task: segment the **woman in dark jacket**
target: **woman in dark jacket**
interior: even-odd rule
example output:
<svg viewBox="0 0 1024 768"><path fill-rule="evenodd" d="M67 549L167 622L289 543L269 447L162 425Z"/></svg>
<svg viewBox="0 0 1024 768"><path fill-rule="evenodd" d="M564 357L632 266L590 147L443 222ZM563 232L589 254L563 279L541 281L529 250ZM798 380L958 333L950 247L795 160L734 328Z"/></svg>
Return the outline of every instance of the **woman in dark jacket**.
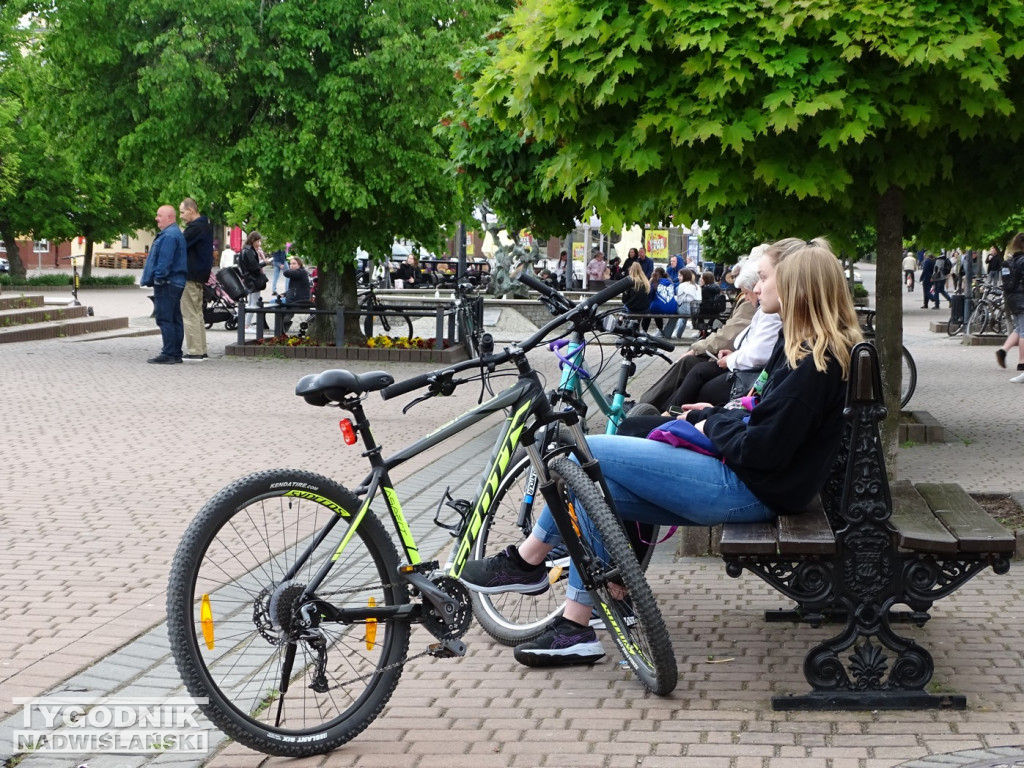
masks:
<svg viewBox="0 0 1024 768"><path fill-rule="evenodd" d="M624 519L666 525L711 525L724 522L760 522L803 509L823 487L843 436L843 411L852 347L863 338L840 263L824 240L777 242L762 258L778 263L773 275L759 266L758 294L763 312L782 314L783 334L757 386L761 399L751 410L695 407L685 418L710 441L715 456L652 440L616 435L593 435L587 440L605 478L612 508ZM492 558L468 562L460 577L471 588L493 594L512 590L536 595L548 588L545 558L560 540L551 512L545 509L527 540ZM530 666L596 662L605 652L589 623L593 603L572 563L564 612L538 638L515 648L515 659ZM581 528L591 528L579 503L575 507Z"/></svg>
<svg viewBox="0 0 1024 768"><path fill-rule="evenodd" d="M638 262L633 262L628 275L633 283L622 295L623 304L627 312L638 314L649 312L651 298L651 285ZM649 324L649 320L645 321Z"/></svg>
<svg viewBox="0 0 1024 768"><path fill-rule="evenodd" d="M262 238L259 232L254 230L247 237L238 261L243 283L249 291L248 295L247 306L254 308L258 306L261 292L266 286L268 281L263 269L267 262L262 254L261 247ZM255 327L256 314L252 313L247 320L247 327Z"/></svg>
<svg viewBox="0 0 1024 768"><path fill-rule="evenodd" d="M289 260L288 267L283 273L289 282L285 298L285 307L292 308L308 308L311 304L311 279L302 261L298 256L293 254ZM294 314L288 314L283 317L283 328L285 332L289 330Z"/></svg>

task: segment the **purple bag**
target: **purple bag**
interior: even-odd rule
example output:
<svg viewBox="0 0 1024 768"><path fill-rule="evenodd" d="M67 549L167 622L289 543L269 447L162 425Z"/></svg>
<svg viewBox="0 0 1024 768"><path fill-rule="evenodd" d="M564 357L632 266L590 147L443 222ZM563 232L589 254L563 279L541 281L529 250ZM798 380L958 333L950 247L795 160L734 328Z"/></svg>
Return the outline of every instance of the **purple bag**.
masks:
<svg viewBox="0 0 1024 768"><path fill-rule="evenodd" d="M688 449L699 453L721 459L722 454L717 450L708 437L685 419L678 419L667 422L648 433L647 439L667 443L674 446Z"/></svg>

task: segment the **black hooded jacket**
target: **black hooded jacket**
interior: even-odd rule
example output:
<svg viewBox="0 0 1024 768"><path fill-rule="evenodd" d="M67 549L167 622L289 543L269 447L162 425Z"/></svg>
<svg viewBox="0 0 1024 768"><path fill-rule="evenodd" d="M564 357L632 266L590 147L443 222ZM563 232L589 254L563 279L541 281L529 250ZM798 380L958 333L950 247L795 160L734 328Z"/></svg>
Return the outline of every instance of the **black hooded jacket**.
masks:
<svg viewBox="0 0 1024 768"><path fill-rule="evenodd" d="M187 224L183 232L186 243L187 259L186 280L204 283L208 281L213 266L213 227L207 217L200 216Z"/></svg>

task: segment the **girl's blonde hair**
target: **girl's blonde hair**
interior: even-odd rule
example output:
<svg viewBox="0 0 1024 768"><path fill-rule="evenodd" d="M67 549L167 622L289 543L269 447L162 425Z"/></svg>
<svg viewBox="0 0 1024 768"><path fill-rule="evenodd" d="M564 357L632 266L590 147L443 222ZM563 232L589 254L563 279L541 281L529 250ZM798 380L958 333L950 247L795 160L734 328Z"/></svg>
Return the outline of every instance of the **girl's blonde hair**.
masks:
<svg viewBox="0 0 1024 768"><path fill-rule="evenodd" d="M777 264L775 278L780 302L786 358L793 369L805 356L812 355L817 370L823 372L827 369L828 357L832 356L840 364L843 381L848 378L852 347L863 338L842 266L825 239L817 238L798 247L791 241L779 250L783 253Z"/></svg>
<svg viewBox="0 0 1024 768"><path fill-rule="evenodd" d="M650 282L644 273L642 265L636 260L630 267L629 276L632 280L634 285L637 290L650 291Z"/></svg>

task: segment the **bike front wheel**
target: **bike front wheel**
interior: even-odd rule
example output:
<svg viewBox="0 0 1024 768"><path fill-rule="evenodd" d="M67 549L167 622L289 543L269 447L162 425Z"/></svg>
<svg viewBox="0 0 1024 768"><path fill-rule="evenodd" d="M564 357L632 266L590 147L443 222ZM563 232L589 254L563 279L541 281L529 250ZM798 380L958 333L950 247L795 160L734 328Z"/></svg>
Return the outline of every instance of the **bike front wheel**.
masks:
<svg viewBox="0 0 1024 768"><path fill-rule="evenodd" d="M397 685L408 650L410 627L408 619L354 620L350 623L309 622L309 611L302 612L303 593L322 565L332 564L314 596L338 609L401 606L409 601L407 590L397 582L398 555L379 520L368 511L351 530L362 504L353 494L327 478L298 470L275 470L253 474L232 483L209 500L186 531L172 563L167 602L169 641L180 673L189 693L208 702L200 708L223 732L250 748L273 755L300 757L328 752L358 735L381 711Z"/></svg>
<svg viewBox="0 0 1024 768"><path fill-rule="evenodd" d="M623 657L644 686L656 695L666 695L675 689L678 679L677 666L668 632L651 590L619 520L609 507L598 485L589 478L581 467L562 456L551 461L549 466L552 476L565 487L568 513L578 534L577 540L586 552L585 562L576 564L608 631ZM577 504L586 512L582 515Z"/></svg>
<svg viewBox="0 0 1024 768"><path fill-rule="evenodd" d="M549 554L546 564L549 578L549 589L541 595L531 595L515 592L493 594L471 591L474 618L489 635L502 644L513 646L529 641L539 636L553 620L562 614L570 560L563 546L558 547ZM526 452L521 450L514 455L508 471L497 488L489 514L485 517L471 553L472 559L483 559L503 551L510 546L517 546L529 535L544 506L544 498L537 493L537 477ZM641 568L645 570L653 554L660 530L656 525L637 531ZM562 445L552 455L567 455L570 447Z"/></svg>
<svg viewBox="0 0 1024 768"><path fill-rule="evenodd" d="M550 555L546 564L549 576L549 589L541 595L529 595L513 592L498 594L488 594L472 591L473 613L480 626L498 642L508 645L516 645L533 639L540 635L551 621L562 614L569 560L564 551L556 548ZM494 555L510 546L516 546L528 536L544 506L544 498L537 493L537 479L526 451L519 450L514 456L510 467L497 490L489 513L484 520L472 551L472 558L479 559Z"/></svg>
<svg viewBox="0 0 1024 768"><path fill-rule="evenodd" d="M479 329L477 329L475 320L468 308L464 308L459 315L459 323L464 345L470 359L478 358L479 354Z"/></svg>

